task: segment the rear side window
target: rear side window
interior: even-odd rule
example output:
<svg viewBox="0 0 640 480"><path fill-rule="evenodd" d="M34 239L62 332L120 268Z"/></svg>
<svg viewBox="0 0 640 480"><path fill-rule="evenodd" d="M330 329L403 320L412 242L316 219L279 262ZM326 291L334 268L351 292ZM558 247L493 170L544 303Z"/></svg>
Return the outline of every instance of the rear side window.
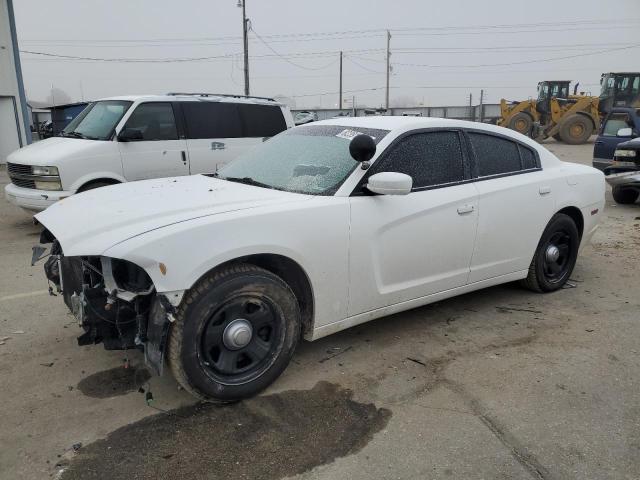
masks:
<svg viewBox="0 0 640 480"><path fill-rule="evenodd" d="M537 168L537 163L535 153L530 149L520 144L517 145L519 149L522 161L522 169L530 169Z"/></svg>
<svg viewBox="0 0 640 480"><path fill-rule="evenodd" d="M243 137L242 127L239 112L236 104L221 102L181 102L186 125L187 138L192 139L238 138Z"/></svg>
<svg viewBox="0 0 640 480"><path fill-rule="evenodd" d="M616 136L619 129L632 127L629 121L629 116L625 113L611 113L605 123L603 130L602 135L607 136Z"/></svg>
<svg viewBox="0 0 640 480"><path fill-rule="evenodd" d="M459 133L452 131L441 131L415 134L402 139L391 151L383 161L382 168L378 171L384 171L404 173L413 178L413 188L416 189L461 181L465 178L463 157Z"/></svg>
<svg viewBox="0 0 640 480"><path fill-rule="evenodd" d="M482 177L519 171L522 170L520 156L518 149L518 144L509 140L494 136L469 132L469 136L476 158L478 165L478 175Z"/></svg>
<svg viewBox="0 0 640 480"><path fill-rule="evenodd" d="M286 123L281 108L278 106L247 104L238 104L241 118L244 124L246 137L272 137L287 129Z"/></svg>
<svg viewBox="0 0 640 480"><path fill-rule="evenodd" d="M125 127L141 131L144 141L171 140L177 140L178 136L173 109L170 103L159 103L142 103L136 108L127 121Z"/></svg>

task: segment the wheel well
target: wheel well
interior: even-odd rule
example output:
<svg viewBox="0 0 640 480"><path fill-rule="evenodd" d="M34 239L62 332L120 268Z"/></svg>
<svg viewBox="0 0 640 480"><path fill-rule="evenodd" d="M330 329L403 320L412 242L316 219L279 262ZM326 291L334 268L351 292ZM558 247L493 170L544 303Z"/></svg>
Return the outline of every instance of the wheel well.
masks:
<svg viewBox="0 0 640 480"><path fill-rule="evenodd" d="M565 207L556 213L560 213L568 215L574 221L579 232L580 238L582 238L583 231L584 227L584 221L583 216L580 210L576 207Z"/></svg>
<svg viewBox="0 0 640 480"><path fill-rule="evenodd" d="M255 254L234 259L226 262L216 267L216 269L222 268L234 263L242 263L255 265L268 271L278 276L291 288L299 303L303 325L301 330L303 335L310 334L313 328L313 320L314 310L313 293L311 284L306 273L298 263L287 257L275 254Z"/></svg>
<svg viewBox="0 0 640 480"><path fill-rule="evenodd" d="M109 178L98 178L87 182L77 189L78 194L80 192L86 191L90 187L95 184L101 183L111 185L122 183L117 180Z"/></svg>

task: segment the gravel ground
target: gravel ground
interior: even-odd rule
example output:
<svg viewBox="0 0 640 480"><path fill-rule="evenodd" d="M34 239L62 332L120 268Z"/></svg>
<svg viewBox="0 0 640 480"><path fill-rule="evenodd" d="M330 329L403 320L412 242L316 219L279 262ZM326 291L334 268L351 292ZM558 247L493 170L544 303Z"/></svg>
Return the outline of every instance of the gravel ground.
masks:
<svg viewBox="0 0 640 480"><path fill-rule="evenodd" d="M537 295L510 283L371 322L312 343L303 343L284 375L262 396L226 408L195 405L169 375L149 378L138 353L129 353L130 370L123 370L125 353L76 345L77 326L60 299L48 297L41 266L29 267L31 245L37 242L39 230L22 211L0 200L0 266L0 379L2 383L0 425L0 479L170 478L431 479L640 479L640 303L639 286L640 205L615 206L608 191L602 227L580 257L569 288L547 295ZM552 141L545 144L563 160L590 164L593 145L565 146ZM149 407L139 389L152 392L154 400ZM7 183L6 172L0 172L0 184Z"/></svg>

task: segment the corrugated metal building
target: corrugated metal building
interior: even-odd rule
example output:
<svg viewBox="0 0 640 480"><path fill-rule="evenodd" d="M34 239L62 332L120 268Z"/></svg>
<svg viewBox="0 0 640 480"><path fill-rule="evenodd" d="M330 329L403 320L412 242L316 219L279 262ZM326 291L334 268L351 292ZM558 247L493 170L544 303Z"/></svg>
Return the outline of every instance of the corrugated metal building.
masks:
<svg viewBox="0 0 640 480"><path fill-rule="evenodd" d="M22 78L12 0L0 0L0 164L6 163L6 156L11 152L31 142L31 136L29 116Z"/></svg>

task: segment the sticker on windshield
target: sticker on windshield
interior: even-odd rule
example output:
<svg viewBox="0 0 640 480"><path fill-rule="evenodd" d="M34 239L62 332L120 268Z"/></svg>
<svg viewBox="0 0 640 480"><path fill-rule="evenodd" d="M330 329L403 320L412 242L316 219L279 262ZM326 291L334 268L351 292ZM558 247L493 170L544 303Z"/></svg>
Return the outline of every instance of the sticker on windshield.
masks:
<svg viewBox="0 0 640 480"><path fill-rule="evenodd" d="M356 131L348 129L344 129L346 130L343 130L337 134L336 133L336 137L345 139L347 140L351 140L355 137L363 133ZM370 137L373 138L375 141L375 137Z"/></svg>

